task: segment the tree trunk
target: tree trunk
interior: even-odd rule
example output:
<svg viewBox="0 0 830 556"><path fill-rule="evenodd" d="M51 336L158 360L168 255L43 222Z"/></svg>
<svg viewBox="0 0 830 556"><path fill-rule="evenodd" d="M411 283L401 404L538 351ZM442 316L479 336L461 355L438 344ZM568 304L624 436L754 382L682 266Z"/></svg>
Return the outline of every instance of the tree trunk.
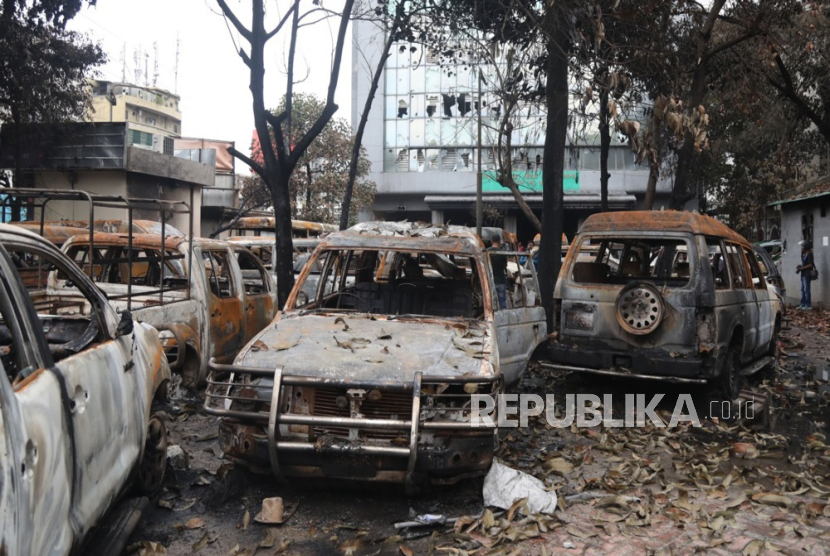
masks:
<svg viewBox="0 0 830 556"><path fill-rule="evenodd" d="M608 102L609 98L609 94L607 86L607 70L601 70L600 74L606 82L601 85L599 98L600 108L599 130L600 136L600 168L601 208L601 212L608 212L608 184L610 176L608 169L608 159L611 139L610 134Z"/></svg>
<svg viewBox="0 0 830 556"><path fill-rule="evenodd" d="M542 233L542 223L529 206L527 202L524 198L513 178L507 177L501 185L509 189L513 195L515 200L521 211L530 222L538 233Z"/></svg>
<svg viewBox="0 0 830 556"><path fill-rule="evenodd" d="M654 200L656 193L656 188L659 178L659 171L662 163L661 150L661 146L659 140L659 122L653 110L649 122L650 127L649 136L649 140L646 145L646 149L654 152L654 156L648 154L649 166L649 177L643 203L642 210L653 210Z"/></svg>
<svg viewBox="0 0 830 556"><path fill-rule="evenodd" d="M698 39L696 61L690 93L686 110L693 111L704 101L707 88L708 66L709 57L707 51L711 39L713 27L726 0L714 0L706 20L702 28ZM690 131L686 131L683 145L680 149L674 187L672 192L671 209L682 210L686 202L694 198L695 192L690 190L690 175L697 158L694 146L694 134Z"/></svg>
<svg viewBox="0 0 830 556"><path fill-rule="evenodd" d="M547 131L544 148L542 229L539 258L540 293L547 317L548 333L553 331L554 313L553 293L561 265L561 252L564 211L564 200L563 179L565 146L568 122L568 57L569 47L565 23L567 19L560 3L548 4L544 22L548 34L547 53L546 101L547 107Z"/></svg>
<svg viewBox="0 0 830 556"><path fill-rule="evenodd" d="M373 102L386 61L390 54L390 50L400 23L399 16L403 8L403 4L399 4L397 14L388 33L383 52L374 73L372 81L354 140L349 167L348 178L341 207L339 229L343 230L349 227L349 213L358 166L363 136Z"/></svg>

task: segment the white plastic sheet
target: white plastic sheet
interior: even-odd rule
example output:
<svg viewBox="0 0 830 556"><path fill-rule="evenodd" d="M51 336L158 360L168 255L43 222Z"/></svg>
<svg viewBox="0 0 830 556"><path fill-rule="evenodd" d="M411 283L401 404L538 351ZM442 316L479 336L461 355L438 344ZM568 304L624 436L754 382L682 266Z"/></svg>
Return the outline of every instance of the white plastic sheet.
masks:
<svg viewBox="0 0 830 556"><path fill-rule="evenodd" d="M501 464L498 460L494 459L492 466L484 480L483 495L485 505L497 507L508 510L515 501L527 497L527 507L530 513L539 513L552 514L557 508L557 496L555 492L545 490L544 483L532 476Z"/></svg>

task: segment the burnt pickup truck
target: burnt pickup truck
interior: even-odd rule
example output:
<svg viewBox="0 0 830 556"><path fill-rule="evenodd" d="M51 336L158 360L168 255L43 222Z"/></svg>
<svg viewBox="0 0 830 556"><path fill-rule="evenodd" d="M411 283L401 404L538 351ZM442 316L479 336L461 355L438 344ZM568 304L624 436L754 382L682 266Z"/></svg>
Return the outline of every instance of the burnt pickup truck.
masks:
<svg viewBox="0 0 830 556"><path fill-rule="evenodd" d="M170 373L156 329L134 321L129 312L117 313L89 278L53 245L34 234L12 226L0 226L0 435L0 553L12 555L30 555L80 553L87 533L133 484L144 494L153 494L162 486L166 463L167 435L162 417L152 412L154 403L164 399ZM68 300L40 286L46 281L36 278L55 270L74 282L77 294Z"/></svg>
<svg viewBox="0 0 830 556"><path fill-rule="evenodd" d="M742 378L775 362L782 319L781 301L770 292L751 245L740 235L722 223L707 216L681 211L631 212L592 214L583 224L566 257L555 290L556 323L555 338L550 347L551 366L563 370L704 385L708 384L714 394L732 399L739 395Z"/></svg>
<svg viewBox="0 0 830 556"><path fill-rule="evenodd" d="M87 269L99 287L117 308L131 311L135 318L159 328L172 370L181 370L185 386L192 387L204 382L210 357L229 362L249 340L272 320L276 311L276 291L271 275L248 249L218 240L196 239L191 243L185 237L167 236L162 250L160 234L117 234L95 233L93 237L92 260L89 259L89 236L81 235L67 240L62 247L63 251L82 268ZM58 295L71 300L75 287L74 281L58 272L49 275L49 289ZM192 250L193 261L198 261L194 272L190 272L188 261Z"/></svg>
<svg viewBox="0 0 830 556"><path fill-rule="evenodd" d="M220 440L227 457L257 471L283 476L336 477L360 480L403 482L413 490L424 481L443 484L486 473L493 458L496 436L494 427L471 427L471 393L494 394L520 377L536 347L545 339L544 311L539 302L536 278L531 264L506 276L506 305L500 307L489 257L519 258L519 253L488 253L479 238L467 228L378 222L362 224L324 238L303 270L288 299L285 310L241 351L232 366L212 362L205 402L206 412L220 416ZM305 282L320 265L315 296L304 295Z"/></svg>

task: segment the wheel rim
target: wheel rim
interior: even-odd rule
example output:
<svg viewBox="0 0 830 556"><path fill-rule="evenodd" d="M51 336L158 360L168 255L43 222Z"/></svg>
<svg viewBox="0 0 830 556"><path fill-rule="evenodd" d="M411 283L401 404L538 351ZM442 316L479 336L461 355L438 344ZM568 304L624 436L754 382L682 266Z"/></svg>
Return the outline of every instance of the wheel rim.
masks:
<svg viewBox="0 0 830 556"><path fill-rule="evenodd" d="M623 290L617 298L616 307L616 317L621 327L631 334L640 335L651 333L658 327L664 316L664 306L660 294L652 287L646 284L638 284Z"/></svg>
<svg viewBox="0 0 830 556"><path fill-rule="evenodd" d="M152 416L148 422L143 456L139 468L139 483L143 492L150 494L155 493L162 486L166 467L166 456L168 443L166 427L162 418L158 416Z"/></svg>

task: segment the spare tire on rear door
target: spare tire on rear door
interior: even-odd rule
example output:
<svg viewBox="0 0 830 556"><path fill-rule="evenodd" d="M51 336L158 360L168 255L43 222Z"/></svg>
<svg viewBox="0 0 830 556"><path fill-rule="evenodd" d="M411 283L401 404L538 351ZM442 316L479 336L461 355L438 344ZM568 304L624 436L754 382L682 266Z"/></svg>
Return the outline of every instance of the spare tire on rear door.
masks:
<svg viewBox="0 0 830 556"><path fill-rule="evenodd" d="M635 282L623 288L617 298L615 306L615 314L618 322L623 329L634 335L646 335L656 330L661 322L665 313L665 306L661 295L655 286L646 282Z"/></svg>

